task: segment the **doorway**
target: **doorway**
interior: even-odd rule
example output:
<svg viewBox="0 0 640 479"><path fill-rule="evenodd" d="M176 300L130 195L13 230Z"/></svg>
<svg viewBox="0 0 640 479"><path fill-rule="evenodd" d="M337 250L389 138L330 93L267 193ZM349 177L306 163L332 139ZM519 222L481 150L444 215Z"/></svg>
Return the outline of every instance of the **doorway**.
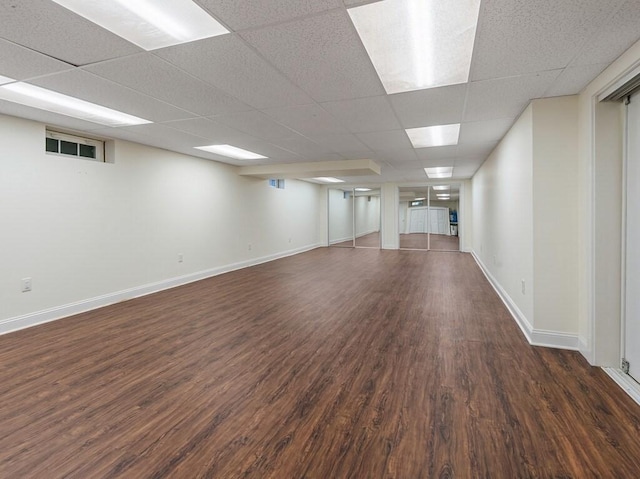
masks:
<svg viewBox="0 0 640 479"><path fill-rule="evenodd" d="M640 91L628 98L626 108L626 172L625 217L624 278L623 296L624 312L623 370L633 378L636 382L640 382L640 190L638 186L640 182Z"/></svg>
<svg viewBox="0 0 640 479"><path fill-rule="evenodd" d="M410 249L440 251L460 251L459 227L460 184L443 184L438 185L401 187L399 193L399 249Z"/></svg>

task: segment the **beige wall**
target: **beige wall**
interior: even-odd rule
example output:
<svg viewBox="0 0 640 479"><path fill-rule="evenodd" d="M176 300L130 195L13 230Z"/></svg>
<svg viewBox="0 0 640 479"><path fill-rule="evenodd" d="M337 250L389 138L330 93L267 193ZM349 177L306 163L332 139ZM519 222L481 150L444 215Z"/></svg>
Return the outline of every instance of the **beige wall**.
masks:
<svg viewBox="0 0 640 479"><path fill-rule="evenodd" d="M578 123L578 96L565 97L536 100L532 101L533 113L533 232L534 285L535 289L533 327L538 330L577 334L578 328L578 247Z"/></svg>

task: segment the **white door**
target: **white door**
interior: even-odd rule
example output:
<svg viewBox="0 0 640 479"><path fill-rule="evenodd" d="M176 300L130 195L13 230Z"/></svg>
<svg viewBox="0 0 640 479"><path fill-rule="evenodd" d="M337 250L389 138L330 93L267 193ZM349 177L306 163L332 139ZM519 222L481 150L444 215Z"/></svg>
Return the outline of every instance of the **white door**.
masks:
<svg viewBox="0 0 640 479"><path fill-rule="evenodd" d="M629 374L640 383L640 92L631 97L631 102L628 106L627 137L626 208L626 261L625 316L625 348L624 355L630 364Z"/></svg>

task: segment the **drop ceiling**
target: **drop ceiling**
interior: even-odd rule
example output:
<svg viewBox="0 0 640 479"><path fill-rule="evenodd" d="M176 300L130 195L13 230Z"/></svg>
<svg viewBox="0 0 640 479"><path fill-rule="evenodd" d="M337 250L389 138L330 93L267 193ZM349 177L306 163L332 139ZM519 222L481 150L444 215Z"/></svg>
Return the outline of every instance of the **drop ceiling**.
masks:
<svg viewBox="0 0 640 479"><path fill-rule="evenodd" d="M640 0L482 0L468 83L387 95L346 9L367 2L347 0L195 0L231 33L147 52L49 0L13 0L0 3L0 74L149 120L150 124L112 128L0 100L0 113L41 121L50 126L132 141L237 166L250 166L369 159L380 165L381 174L349 177L351 183L372 184L387 182L426 182L424 167L453 166L453 180L471 177L532 99L578 93L601 71L640 38ZM404 129L456 123L460 123L459 145L414 149ZM261 160L236 160L193 148L212 144L228 144L269 157Z"/></svg>

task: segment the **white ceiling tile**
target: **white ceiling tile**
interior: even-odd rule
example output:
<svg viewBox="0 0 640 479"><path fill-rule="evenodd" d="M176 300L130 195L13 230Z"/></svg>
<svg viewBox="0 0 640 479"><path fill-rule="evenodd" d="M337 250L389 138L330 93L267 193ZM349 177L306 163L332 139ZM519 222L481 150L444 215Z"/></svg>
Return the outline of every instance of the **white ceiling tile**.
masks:
<svg viewBox="0 0 640 479"><path fill-rule="evenodd" d="M299 17L313 14L340 6L340 0L271 0L267 2L260 0L196 0L196 2L209 11L218 19L235 31L275 23L279 23Z"/></svg>
<svg viewBox="0 0 640 479"><path fill-rule="evenodd" d="M363 143L373 150L408 149L412 148L412 146L405 131L403 130L389 130L391 131L386 131L362 133L356 135Z"/></svg>
<svg viewBox="0 0 640 479"><path fill-rule="evenodd" d="M159 50L153 53L198 78L217 87L241 101L259 109L312 103L312 99L261 58L236 35L228 34Z"/></svg>
<svg viewBox="0 0 640 479"><path fill-rule="evenodd" d="M353 133L358 133L400 129L401 127L389 103L387 96L370 97L322 103L321 106L335 117Z"/></svg>
<svg viewBox="0 0 640 479"><path fill-rule="evenodd" d="M316 104L298 106L265 110L265 113L281 124L286 126L307 137L313 139L329 134L338 133L348 133L344 126L338 122L335 118Z"/></svg>
<svg viewBox="0 0 640 479"><path fill-rule="evenodd" d="M410 170L410 169L418 171L422 170L422 164L417 160L410 161L404 160L406 161L388 161L388 164L397 170Z"/></svg>
<svg viewBox="0 0 640 479"><path fill-rule="evenodd" d="M324 14L285 24L245 32L241 35L268 60L317 101L322 102L380 95L384 94L384 90L369 58L345 10L339 9Z"/></svg>
<svg viewBox="0 0 640 479"><path fill-rule="evenodd" d="M570 95L578 94L585 87L600 73L607 67L607 64L596 64L594 65L585 65L573 67L567 67L547 90L543 96L547 97Z"/></svg>
<svg viewBox="0 0 640 479"><path fill-rule="evenodd" d="M414 149L412 148L401 148L403 149L398 149L378 150L373 153L373 159L384 161L392 165L398 162L414 162L419 160Z"/></svg>
<svg viewBox="0 0 640 479"><path fill-rule="evenodd" d="M74 70L39 78L30 82L36 85L87 101L156 122L192 117L192 114L122 86L81 70Z"/></svg>
<svg viewBox="0 0 640 479"><path fill-rule="evenodd" d="M33 0L21 0L0 2L0 37L33 50L74 65L83 65L142 51L141 49L78 15L51 1Z"/></svg>
<svg viewBox="0 0 640 479"><path fill-rule="evenodd" d="M140 134L155 141L157 145L166 148L173 146L192 147L201 145L204 139L198 136L174 129L162 124L156 123L145 124L122 127L115 128L112 130L121 130L128 131L135 134Z"/></svg>
<svg viewBox="0 0 640 479"><path fill-rule="evenodd" d="M22 80L47 74L54 73L74 68L69 64L44 55L35 51L4 40L0 40L0 75L12 78L18 80Z"/></svg>
<svg viewBox="0 0 640 479"><path fill-rule="evenodd" d="M474 81L563 68L574 58L595 32L610 15L610 7L617 8L622 0L570 0L560 1L538 0L486 0L482 2L470 78Z"/></svg>
<svg viewBox="0 0 640 479"><path fill-rule="evenodd" d="M508 118L504 119L500 119L475 122L462 123L460 131L459 144L478 143L489 141L496 141L502 139L514 122L515 118Z"/></svg>
<svg viewBox="0 0 640 479"><path fill-rule="evenodd" d="M368 149L364 149L366 150L346 151L340 152L341 155L345 157L345 159L369 159L376 160L374 153Z"/></svg>
<svg viewBox="0 0 640 479"><path fill-rule="evenodd" d="M416 150L416 154L420 160L429 162L447 160L453 162L457 154L458 146L442 146L444 147L422 148ZM446 164L442 166L451 166Z"/></svg>
<svg viewBox="0 0 640 479"><path fill-rule="evenodd" d="M332 134L320 135L312 138L325 146L335 152L343 154L346 152L366 150L366 146L357 139L355 135L348 133L340 133L336 134Z"/></svg>
<svg viewBox="0 0 640 479"><path fill-rule="evenodd" d="M292 136L278 140L277 144L279 147L298 154L304 158L324 157L328 155L341 160L342 156L336 153L332 153L330 149L298 134L293 134Z"/></svg>
<svg viewBox="0 0 640 479"><path fill-rule="evenodd" d="M223 124L207 118L195 118L183 120L165 122L164 126L185 132L191 133L207 140L212 144L228 144L236 146L236 143L250 139L254 139L254 137Z"/></svg>
<svg viewBox="0 0 640 479"><path fill-rule="evenodd" d="M457 123L461 122L467 86L466 84L462 84L396 94L388 96L401 123L404 128L410 128Z"/></svg>
<svg viewBox="0 0 640 479"><path fill-rule="evenodd" d="M146 94L185 110L204 116L252 109L250 107L214 87L183 72L169 63L149 53L141 54L88 66L83 69L97 75Z"/></svg>
<svg viewBox="0 0 640 479"><path fill-rule="evenodd" d="M584 46L579 55L571 61L571 66L575 66L604 63L608 64L617 58L634 43L640 39L640 2L636 0L628 0L605 22L601 24L596 34L592 36ZM614 4L621 2L606 2Z"/></svg>
<svg viewBox="0 0 640 479"><path fill-rule="evenodd" d="M429 155L429 156L418 154L421 163L423 167L453 166L455 162L455 158L444 153L440 152L439 154Z"/></svg>
<svg viewBox="0 0 640 479"><path fill-rule="evenodd" d="M463 121L467 122L506 118L515 118L520 114L532 99L541 97L544 93L560 74L561 69L539 73L520 76L475 82L470 83L468 88L466 106Z"/></svg>
<svg viewBox="0 0 640 479"><path fill-rule="evenodd" d="M484 159L493 151L499 142L496 140L494 141L486 141L470 144L461 144L457 146L457 159L476 159L480 158Z"/></svg>
<svg viewBox="0 0 640 479"><path fill-rule="evenodd" d="M295 133L291 129L280 124L261 111L253 110L251 111L234 113L215 116L214 121L221 123L259 138L270 140L288 137Z"/></svg>
<svg viewBox="0 0 640 479"><path fill-rule="evenodd" d="M302 161L335 161L347 159L344 156L338 153L320 153L322 154L317 154L301 155L300 157Z"/></svg>

